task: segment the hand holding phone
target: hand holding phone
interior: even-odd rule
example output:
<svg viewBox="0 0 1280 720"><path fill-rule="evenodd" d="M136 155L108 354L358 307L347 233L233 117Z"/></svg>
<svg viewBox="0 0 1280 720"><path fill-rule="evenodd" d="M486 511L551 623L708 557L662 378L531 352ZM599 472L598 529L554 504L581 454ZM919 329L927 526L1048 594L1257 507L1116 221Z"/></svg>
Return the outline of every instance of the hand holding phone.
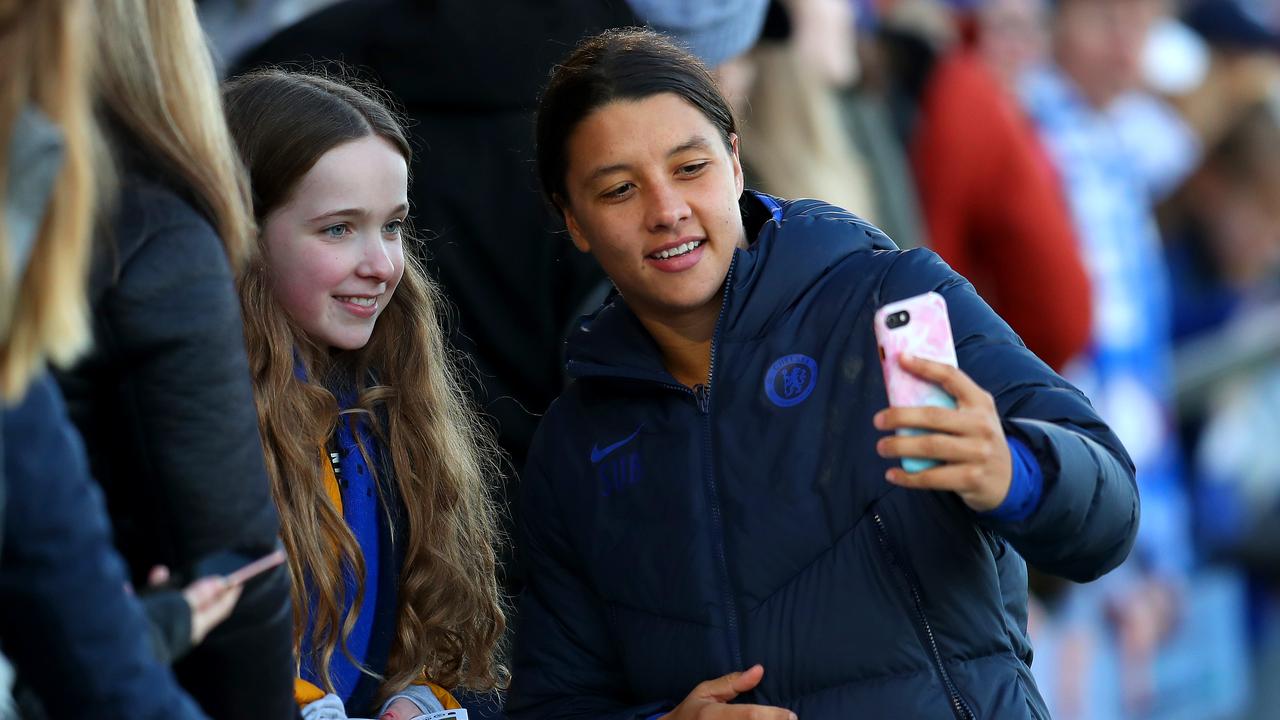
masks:
<svg viewBox="0 0 1280 720"><path fill-rule="evenodd" d="M215 572L201 577L181 591L191 609L192 645L199 644L208 633L227 618L234 609L244 584L254 577L283 563L287 559L284 550L279 548L274 551L247 563L224 575ZM232 561L234 554L223 554L212 559L212 565Z"/></svg>
<svg viewBox="0 0 1280 720"><path fill-rule="evenodd" d="M245 565L225 576L226 582L233 586L242 585L249 580L258 575L285 562L287 557L285 552L281 547L276 550Z"/></svg>
<svg viewBox="0 0 1280 720"><path fill-rule="evenodd" d="M955 367L957 362L945 300L938 293L930 292L884 306L876 313L874 325L889 403L893 407L932 407L955 408L955 399L939 385L911 373L902 367L901 358L905 356L919 357ZM938 465L938 461L930 458L902 457L902 467L910 473L918 473ZM920 435L923 431L916 428L899 428L898 435Z"/></svg>
<svg viewBox="0 0 1280 720"><path fill-rule="evenodd" d="M182 594L190 608L191 614L190 628L192 646L197 645L216 627L229 617L240 597L242 586L229 584L225 578L213 576L198 579L182 590Z"/></svg>
<svg viewBox="0 0 1280 720"><path fill-rule="evenodd" d="M895 431L896 435L879 439L876 451L885 458L902 458L902 468L891 468L886 474L887 481L908 488L953 491L974 511L989 511L999 506L1008 493L1012 477L1012 460L994 398L958 367L944 300L934 292L887 305L876 312L875 331L880 348L890 407L877 413L874 422L877 429Z"/></svg>

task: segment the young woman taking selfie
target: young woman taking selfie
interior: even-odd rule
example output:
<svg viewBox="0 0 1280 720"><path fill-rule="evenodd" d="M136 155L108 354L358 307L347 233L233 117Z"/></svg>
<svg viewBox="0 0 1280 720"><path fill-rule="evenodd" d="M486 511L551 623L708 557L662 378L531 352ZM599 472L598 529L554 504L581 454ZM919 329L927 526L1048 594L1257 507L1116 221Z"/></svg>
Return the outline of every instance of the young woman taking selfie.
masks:
<svg viewBox="0 0 1280 720"><path fill-rule="evenodd" d="M1123 448L1081 395L1036 358L958 275L927 250L899 251L880 231L845 211L815 200L785 201L744 190L734 117L708 73L685 51L649 31L608 32L583 42L553 73L538 113L538 163L546 194L564 218L571 241L598 261L618 290L569 337L567 369L573 380L542 421L523 479L520 545L528 565L507 714L513 718L646 718L1047 717L1028 665L1026 564L1082 582L1103 574L1125 558L1136 530L1138 505L1131 466ZM909 357L894 369L939 385L956 401L953 408L888 407L872 317L880 306L928 292L940 294L949 310L959 368ZM899 458L933 458L940 465L907 473ZM884 433L914 427L914 436Z"/></svg>

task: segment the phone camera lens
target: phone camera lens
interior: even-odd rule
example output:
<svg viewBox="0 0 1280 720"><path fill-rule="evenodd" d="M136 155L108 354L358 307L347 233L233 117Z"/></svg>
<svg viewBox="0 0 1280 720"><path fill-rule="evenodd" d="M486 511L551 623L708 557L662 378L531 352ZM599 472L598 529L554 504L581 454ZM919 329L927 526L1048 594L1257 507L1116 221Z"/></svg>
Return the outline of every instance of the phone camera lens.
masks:
<svg viewBox="0 0 1280 720"><path fill-rule="evenodd" d="M910 320L910 315L908 311L903 310L889 315L886 322L888 328L895 329L907 325Z"/></svg>

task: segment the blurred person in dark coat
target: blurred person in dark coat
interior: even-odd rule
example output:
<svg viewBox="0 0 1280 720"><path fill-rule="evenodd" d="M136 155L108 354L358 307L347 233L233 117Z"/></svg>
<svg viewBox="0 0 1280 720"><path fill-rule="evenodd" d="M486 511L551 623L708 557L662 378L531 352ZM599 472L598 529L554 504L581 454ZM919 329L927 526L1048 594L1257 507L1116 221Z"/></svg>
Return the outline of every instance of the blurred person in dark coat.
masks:
<svg viewBox="0 0 1280 720"><path fill-rule="evenodd" d="M219 89L191 0L102 0L95 5L101 61L95 67L100 108L122 178L105 230L99 234L89 284L95 347L76 366L58 376L73 419L85 438L93 476L103 486L118 546L137 586L144 586L153 566L165 566L180 585L205 575L225 573L275 549L279 527L263 461L233 270L248 254L254 226L248 187L223 117ZM294 715L289 576L279 567L247 583L232 618L192 650L191 643L204 628L194 627L184 605L150 606L180 680L211 716L221 718L280 718Z"/></svg>
<svg viewBox="0 0 1280 720"><path fill-rule="evenodd" d="M0 379L3 512L0 563L0 640L25 686L32 691L41 711L56 717L147 718L200 718L205 717L148 649L149 625L137 601L129 595L124 567L112 547L101 496L88 474L84 450L45 367L48 362L70 363L89 341L84 282L96 188L93 133L87 82L88 2L46 2L0 3L0 206Z"/></svg>

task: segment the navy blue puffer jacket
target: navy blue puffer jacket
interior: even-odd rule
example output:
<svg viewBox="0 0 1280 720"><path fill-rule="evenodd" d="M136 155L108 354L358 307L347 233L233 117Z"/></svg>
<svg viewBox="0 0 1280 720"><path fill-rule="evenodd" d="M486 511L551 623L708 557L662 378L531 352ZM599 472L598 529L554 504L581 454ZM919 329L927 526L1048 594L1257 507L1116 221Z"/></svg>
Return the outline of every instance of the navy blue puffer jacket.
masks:
<svg viewBox="0 0 1280 720"><path fill-rule="evenodd" d="M656 346L619 296L582 323L570 340L568 368L575 380L543 418L523 481L523 543L529 582L522 604L508 714L513 718L643 718L674 706L700 682L762 662L766 670L762 684L738 701L790 707L803 720L860 717L941 718L1042 718L1048 715L1030 674L1031 650L1026 636L1026 561L1047 572L1082 582L1096 578L1124 560L1136 534L1139 510L1133 468L1121 444L1078 392L1031 354L965 281L928 250L898 251L880 231L841 209L806 199L779 205L732 262L713 345L711 382L694 393L665 372ZM961 368L994 396L1007 433L1024 441L1040 464L1045 482L1040 505L1024 522L1003 523L975 514L952 493L900 489L882 479L891 462L877 456L872 416L887 403L871 321L876 307L931 290L947 300ZM747 195L745 208L773 199ZM799 364L810 373L781 374Z"/></svg>

